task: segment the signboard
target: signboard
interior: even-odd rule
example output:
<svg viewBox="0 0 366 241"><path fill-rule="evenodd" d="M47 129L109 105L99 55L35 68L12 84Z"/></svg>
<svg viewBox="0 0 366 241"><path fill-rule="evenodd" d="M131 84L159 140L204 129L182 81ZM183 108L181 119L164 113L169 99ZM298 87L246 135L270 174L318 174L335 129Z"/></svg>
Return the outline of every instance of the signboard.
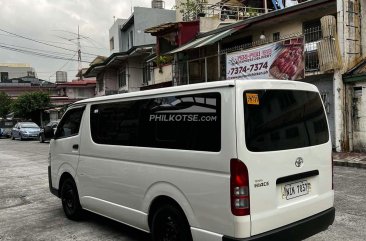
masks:
<svg viewBox="0 0 366 241"><path fill-rule="evenodd" d="M278 79L295 80L304 78L304 42L303 38L295 38L266 45L245 51L241 51L227 54L226 69L226 79Z"/></svg>

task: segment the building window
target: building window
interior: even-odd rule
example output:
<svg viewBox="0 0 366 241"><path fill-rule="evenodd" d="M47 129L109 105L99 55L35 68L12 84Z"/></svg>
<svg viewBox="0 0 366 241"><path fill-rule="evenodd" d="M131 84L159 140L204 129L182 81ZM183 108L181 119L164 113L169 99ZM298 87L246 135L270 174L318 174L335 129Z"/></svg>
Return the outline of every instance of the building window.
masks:
<svg viewBox="0 0 366 241"><path fill-rule="evenodd" d="M305 41L306 43L313 42L320 40L322 37L321 26L320 19L316 20L308 22L304 22L303 25L303 32L305 36Z"/></svg>
<svg viewBox="0 0 366 241"><path fill-rule="evenodd" d="M4 82L8 80L9 79L9 75L8 72L1 72L1 76L0 74L1 78L1 82Z"/></svg>
<svg viewBox="0 0 366 241"><path fill-rule="evenodd" d="M303 23L303 31L305 39L305 72L319 71L319 60L317 50L317 44L322 38L322 32L321 28L320 19L312 21Z"/></svg>
<svg viewBox="0 0 366 241"><path fill-rule="evenodd" d="M273 41L276 42L274 41L279 41L280 39L280 32L277 32L273 33Z"/></svg>
<svg viewBox="0 0 366 241"><path fill-rule="evenodd" d="M153 61L151 61L149 62L144 64L144 69L143 82L146 86L151 80L151 72L154 67L153 66Z"/></svg>
<svg viewBox="0 0 366 241"><path fill-rule="evenodd" d="M127 85L127 78L126 69L124 69L120 71L118 78L118 84L119 88L124 87Z"/></svg>
<svg viewBox="0 0 366 241"><path fill-rule="evenodd" d="M114 50L114 38L113 36L110 40L110 50Z"/></svg>

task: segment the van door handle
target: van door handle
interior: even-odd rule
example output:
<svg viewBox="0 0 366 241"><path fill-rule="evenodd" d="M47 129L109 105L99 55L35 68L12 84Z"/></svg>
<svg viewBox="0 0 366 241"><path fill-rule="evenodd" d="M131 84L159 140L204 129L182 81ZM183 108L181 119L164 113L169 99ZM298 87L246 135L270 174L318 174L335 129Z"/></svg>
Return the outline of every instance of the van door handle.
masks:
<svg viewBox="0 0 366 241"><path fill-rule="evenodd" d="M74 149L72 150L78 150L79 146L78 144L74 144L72 148Z"/></svg>

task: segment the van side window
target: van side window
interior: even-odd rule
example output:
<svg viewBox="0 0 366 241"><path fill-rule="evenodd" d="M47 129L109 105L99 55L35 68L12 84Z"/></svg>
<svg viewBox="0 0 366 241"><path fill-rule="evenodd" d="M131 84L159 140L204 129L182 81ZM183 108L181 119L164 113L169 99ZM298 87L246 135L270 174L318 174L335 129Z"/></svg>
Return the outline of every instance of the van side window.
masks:
<svg viewBox="0 0 366 241"><path fill-rule="evenodd" d="M64 118L63 116L62 120L58 126L56 134L56 138L64 138L72 136L78 135L81 121L83 113L85 108L84 107L82 108L78 108L72 109L65 113Z"/></svg>
<svg viewBox="0 0 366 241"><path fill-rule="evenodd" d="M91 132L93 141L99 144L119 145L149 147L219 152L221 148L221 98L220 93L204 93L200 94L162 97L139 100L114 102L115 103L97 104L91 106Z"/></svg>

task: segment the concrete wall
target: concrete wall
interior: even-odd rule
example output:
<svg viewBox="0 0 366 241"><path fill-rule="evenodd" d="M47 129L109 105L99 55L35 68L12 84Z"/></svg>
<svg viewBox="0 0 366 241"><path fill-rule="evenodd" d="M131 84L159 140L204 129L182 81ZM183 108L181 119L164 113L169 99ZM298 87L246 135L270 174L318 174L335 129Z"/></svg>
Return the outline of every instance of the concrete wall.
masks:
<svg viewBox="0 0 366 241"><path fill-rule="evenodd" d="M361 46L362 56L365 60L366 56L366 17L363 17L366 16L366 1L362 1L360 2L361 8L361 12L360 16L362 16L361 19Z"/></svg>
<svg viewBox="0 0 366 241"><path fill-rule="evenodd" d="M279 24L275 27L262 28L257 30L251 31L253 37L253 41L257 41L260 40L260 35L262 34L262 30L265 36L271 40L274 33L279 32L280 32L280 37L288 36L297 33L302 33L303 29L303 21L297 20L299 21L293 20L292 21L284 22L280 24Z"/></svg>
<svg viewBox="0 0 366 241"><path fill-rule="evenodd" d="M143 80L143 62L144 58L145 57L142 56L138 57L132 57L128 59L127 72L128 70L128 91L131 92L135 91L139 91L141 86L142 86Z"/></svg>
<svg viewBox="0 0 366 241"><path fill-rule="evenodd" d="M117 19L110 29L109 30L109 42L113 36L114 42L114 49L110 49L110 54L111 54L122 51L121 32L120 30L123 25L126 21L126 19ZM109 47L111 47L110 45L110 41L109 43Z"/></svg>
<svg viewBox="0 0 366 241"><path fill-rule="evenodd" d="M159 68L155 68L153 71L153 83L156 84L169 81L172 81L172 65L166 65L162 67L162 72L159 71Z"/></svg>
<svg viewBox="0 0 366 241"><path fill-rule="evenodd" d="M204 33L212 30L217 29L220 24L221 21L218 16L214 16L212 17L201 17L200 20L199 31L200 33Z"/></svg>
<svg viewBox="0 0 366 241"><path fill-rule="evenodd" d="M104 90L108 90L106 91L113 90L118 90L118 81L115 80L118 80L117 75L117 70L113 69L108 69L104 74Z"/></svg>
<svg viewBox="0 0 366 241"><path fill-rule="evenodd" d="M366 76L364 82L359 82L353 85L353 91L352 97L353 95L352 104L352 111L351 116L352 114L353 136L353 151L359 151L366 152L366 95Z"/></svg>
<svg viewBox="0 0 366 241"><path fill-rule="evenodd" d="M324 97L325 97L323 101L327 114L328 122L330 130L332 143L333 143L333 147L335 147L335 123L334 110L335 112L334 105L333 80L333 76L332 73L327 75L320 75L314 76L304 79L304 81L315 85L319 90L320 94Z"/></svg>
<svg viewBox="0 0 366 241"><path fill-rule="evenodd" d="M95 89L95 87L86 87L76 88L68 87L66 91L67 95L69 99L84 99L94 97Z"/></svg>
<svg viewBox="0 0 366 241"><path fill-rule="evenodd" d="M156 38L150 34L144 33L145 29L159 25L163 23L171 22L175 22L175 10L157 9L148 8L140 7L134 7L134 23L129 27L123 31L121 36L122 42L122 51L129 51L127 40L128 42L130 32L133 31L133 46L139 46L152 44L156 44Z"/></svg>

